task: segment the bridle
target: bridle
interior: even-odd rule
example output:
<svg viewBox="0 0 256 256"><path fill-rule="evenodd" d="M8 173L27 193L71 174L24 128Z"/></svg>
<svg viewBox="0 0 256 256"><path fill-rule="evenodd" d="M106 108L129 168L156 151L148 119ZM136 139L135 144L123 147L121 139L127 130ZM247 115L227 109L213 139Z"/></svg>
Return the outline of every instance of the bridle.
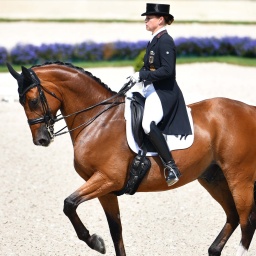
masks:
<svg viewBox="0 0 256 256"><path fill-rule="evenodd" d="M39 98L44 112L43 116L36 118L27 120L30 126L41 123L45 123L48 132L52 141L56 136L64 135L62 134L70 133L75 130L82 127L86 127L89 125L97 118L102 114L113 107L124 103L124 101L118 101L118 97L125 95L125 93L133 87L135 83L130 80L126 83L124 85L119 91L119 92L109 98L89 107L70 114L63 116L59 115L55 117L51 112L47 99L45 95L45 91L47 93L61 102L61 99L58 98L55 93L52 92L42 86L39 79L33 70L29 68L30 75L32 79L33 83L28 87L23 92L19 94L19 99L21 104L24 106L26 93L31 89L37 87L39 94ZM93 109L98 106L102 106L103 105L107 105L107 107L99 112L99 113L90 119L74 128L66 131L63 131L67 126L64 127L58 131L59 132L54 133L54 124L62 119L70 117Z"/></svg>
<svg viewBox="0 0 256 256"><path fill-rule="evenodd" d="M43 90L47 91L48 93L57 99L60 100L54 93L50 92L43 87L42 87L39 79L36 75L34 71L31 69L28 70L32 79L33 83L29 86L21 93L19 93L19 100L22 106L25 102L25 97L28 91L35 87L37 87L39 94L39 98L43 109L44 115L37 118L32 119L28 119L27 121L30 126L33 125L41 123L45 123L47 129L51 139L52 141L54 138L54 123L56 122L56 118L52 114Z"/></svg>

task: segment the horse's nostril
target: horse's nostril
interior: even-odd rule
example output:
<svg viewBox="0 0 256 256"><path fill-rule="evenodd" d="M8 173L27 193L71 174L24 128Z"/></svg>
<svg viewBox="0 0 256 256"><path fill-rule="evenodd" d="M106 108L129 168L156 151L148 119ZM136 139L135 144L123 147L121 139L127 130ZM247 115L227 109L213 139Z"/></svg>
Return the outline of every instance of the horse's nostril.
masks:
<svg viewBox="0 0 256 256"><path fill-rule="evenodd" d="M39 144L44 145L46 142L46 140L44 139L40 139L39 142Z"/></svg>
<svg viewBox="0 0 256 256"><path fill-rule="evenodd" d="M48 131L45 126L46 125L42 125L38 130L38 131L35 136L34 139L34 144L40 146L49 146L50 142L51 144L51 139L48 133Z"/></svg>
<svg viewBox="0 0 256 256"><path fill-rule="evenodd" d="M49 140L42 138L38 140L38 145L44 146L48 146L50 144L50 140Z"/></svg>

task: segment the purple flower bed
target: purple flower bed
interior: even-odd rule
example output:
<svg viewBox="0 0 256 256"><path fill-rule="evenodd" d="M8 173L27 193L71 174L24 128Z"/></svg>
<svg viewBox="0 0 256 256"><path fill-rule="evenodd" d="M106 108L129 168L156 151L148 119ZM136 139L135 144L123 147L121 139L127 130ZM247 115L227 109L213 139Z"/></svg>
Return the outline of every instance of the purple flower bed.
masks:
<svg viewBox="0 0 256 256"><path fill-rule="evenodd" d="M73 46L73 50L71 55L73 61L99 61L103 60L103 50L104 44L102 43L82 42L84 43L78 44Z"/></svg>
<svg viewBox="0 0 256 256"><path fill-rule="evenodd" d="M17 64L32 64L36 63L39 58L38 53L38 47L31 44L24 45L20 44L17 44L11 51L9 56L12 63Z"/></svg>
<svg viewBox="0 0 256 256"><path fill-rule="evenodd" d="M7 60L8 56L8 52L7 51L4 47L0 47L0 65L4 65Z"/></svg>
<svg viewBox="0 0 256 256"><path fill-rule="evenodd" d="M56 43L54 44L43 44L39 47L37 47L37 50L38 62L52 61L59 60L63 60L71 62L72 60L72 56L74 49L73 51L74 46L69 44L64 44Z"/></svg>
<svg viewBox="0 0 256 256"><path fill-rule="evenodd" d="M50 44L43 44L39 46L35 46L30 44L23 45L18 43L9 53L4 47L0 47L0 65L4 65L7 60L14 64L35 64L47 61L54 61L59 60L65 62L90 61L99 61L106 60L110 61L115 60L132 60L136 58L142 50L146 49L147 41L130 42L118 41L111 43L103 43L85 42L78 44L62 44L58 43ZM185 38L176 38L175 42L177 50L177 57L202 56L235 56L256 58L256 40L249 37L229 37L217 38L213 37L207 38L199 38L195 37Z"/></svg>
<svg viewBox="0 0 256 256"><path fill-rule="evenodd" d="M177 57L200 56L226 56L251 57L253 58L256 57L256 40L249 37L229 37L217 38L213 37L207 38L198 38L193 37L189 38L178 38L175 42L177 49Z"/></svg>

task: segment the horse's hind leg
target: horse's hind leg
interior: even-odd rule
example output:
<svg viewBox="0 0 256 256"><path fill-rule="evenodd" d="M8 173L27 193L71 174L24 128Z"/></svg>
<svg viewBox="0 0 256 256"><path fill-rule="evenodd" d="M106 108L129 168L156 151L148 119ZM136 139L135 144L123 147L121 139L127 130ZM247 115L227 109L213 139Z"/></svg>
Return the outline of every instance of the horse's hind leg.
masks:
<svg viewBox="0 0 256 256"><path fill-rule="evenodd" d="M237 227L239 223L239 217L235 205L232 195L229 189L228 184L219 166L215 164L211 164L204 173L198 180L200 183L223 208L227 216L225 225L208 250L209 256L220 256L223 249L225 245L229 238Z"/></svg>
<svg viewBox="0 0 256 256"><path fill-rule="evenodd" d="M239 215L242 234L242 238L236 256L242 256L246 254L248 250L254 234L256 226L256 211L254 199L254 181L245 181L247 180L240 177L241 181L230 185L231 190L234 198L237 210Z"/></svg>
<svg viewBox="0 0 256 256"><path fill-rule="evenodd" d="M117 196L113 194L109 194L99 198L100 201L106 215L110 231L114 245L116 254L116 256L124 256L126 255L123 242L122 233L122 228L120 215L118 201Z"/></svg>

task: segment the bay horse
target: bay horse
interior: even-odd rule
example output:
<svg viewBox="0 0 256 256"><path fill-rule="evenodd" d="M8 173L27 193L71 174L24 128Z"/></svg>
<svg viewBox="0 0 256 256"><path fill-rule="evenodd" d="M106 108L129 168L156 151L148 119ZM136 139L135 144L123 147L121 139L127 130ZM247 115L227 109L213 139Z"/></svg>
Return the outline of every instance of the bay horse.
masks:
<svg viewBox="0 0 256 256"><path fill-rule="evenodd" d="M62 113L72 140L74 151L74 167L78 174L85 180L84 184L64 200L64 212L73 225L78 237L93 249L103 254L106 252L103 239L96 234L91 235L80 219L76 211L77 207L82 203L91 199L98 198L105 212L117 256L126 256L123 240L118 198L115 192L121 190L126 184L129 167L135 155L130 149L127 143L124 113L124 102L125 96L112 91L98 78L94 77L91 73L67 63L55 62L35 66L28 68L22 67L22 74L17 73L11 65L7 64L9 71L17 81L20 101L26 113L35 145L48 146L54 137L53 124L58 119L56 115L58 110ZM245 255L248 250L256 228L256 214L254 188L256 179L256 107L237 101L225 98L213 98L189 105L193 117L195 137L192 146L186 149L173 151L175 161L182 174L179 182L169 188L165 182L161 160L157 157L150 157L151 163L151 168L144 178L137 192L144 192L163 191L177 188L197 179L200 183L222 207L226 214L226 223L208 250L210 256L219 256L227 241L239 224L241 228L241 241L237 251L237 256Z"/></svg>

